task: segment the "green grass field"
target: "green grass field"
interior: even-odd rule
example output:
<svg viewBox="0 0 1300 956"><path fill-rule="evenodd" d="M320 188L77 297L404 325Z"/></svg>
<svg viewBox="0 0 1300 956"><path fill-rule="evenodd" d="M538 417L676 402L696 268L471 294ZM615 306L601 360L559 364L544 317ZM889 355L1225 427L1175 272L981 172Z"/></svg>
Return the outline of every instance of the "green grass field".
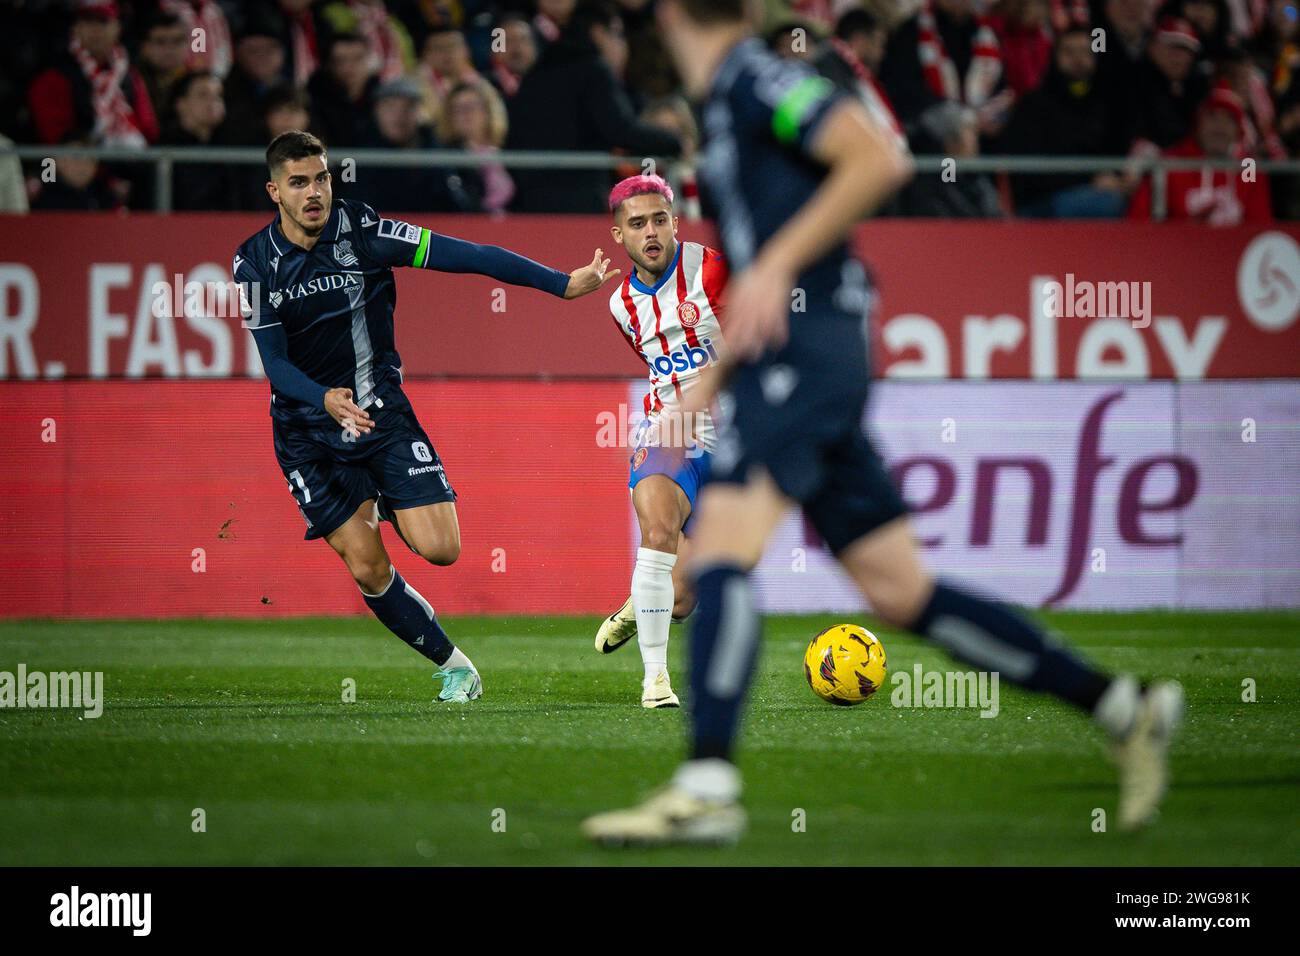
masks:
<svg viewBox="0 0 1300 956"><path fill-rule="evenodd" d="M0 864L435 864L817 864L1294 865L1300 861L1298 715L1300 711L1300 614L1155 614L1047 615L1048 622L1104 666L1182 680L1190 709L1174 753L1175 785L1158 826L1138 836L1092 832L1094 807L1114 813L1114 777L1097 730L1064 705L1002 685L1000 716L982 720L976 710L896 709L885 691L856 709L831 707L811 696L800 671L803 648L829 617L768 618L763 661L745 726L742 757L752 829L737 849L612 852L585 845L576 828L585 814L625 803L664 781L682 751L684 713L642 711L637 704L640 660L633 646L605 658L592 651L595 618L459 618L445 622L485 675L486 696L466 708L435 704L429 667L369 618L259 622L9 622L0 624L0 670L103 670L106 701L102 717L89 721L72 710L0 710ZM961 669L933 647L882 629L891 670ZM672 658L677 690L686 691L683 631L674 627ZM356 680L357 702L341 702L344 679ZM191 832L193 809L206 813L206 833ZM1256 681L1258 701L1241 700L1245 678ZM792 832L795 808L806 813L806 832Z"/></svg>

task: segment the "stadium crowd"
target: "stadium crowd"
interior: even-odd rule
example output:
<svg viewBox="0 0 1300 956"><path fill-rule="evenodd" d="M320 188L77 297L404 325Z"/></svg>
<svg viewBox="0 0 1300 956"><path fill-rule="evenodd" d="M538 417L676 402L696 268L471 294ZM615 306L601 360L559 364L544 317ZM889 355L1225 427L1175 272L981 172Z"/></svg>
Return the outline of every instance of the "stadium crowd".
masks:
<svg viewBox="0 0 1300 956"><path fill-rule="evenodd" d="M339 159L347 148L374 147L413 151L411 165L336 177L336 192L401 212L602 212L610 182L627 170L511 169L490 157L501 150L599 150L625 153L631 170L642 156L668 157L688 215L699 214L694 168L699 126L655 30L651 0L0 0L0 142L85 145L261 146L282 130L306 127L321 136ZM1300 0L769 0L764 38L780 55L805 59L827 79L862 98L872 113L916 154L1129 157L1100 174L919 175L886 214L955 217L1149 218L1153 187L1140 162L1150 156L1280 159L1300 156ZM60 158L54 174L0 155L0 210L152 208L154 171L149 163ZM1300 181L1205 168L1166 175L1168 217L1224 225L1271 218L1300 219ZM213 162L175 165L171 200L177 210L268 210L261 168ZM483 154L483 164L454 168L422 162L416 151L435 147Z"/></svg>

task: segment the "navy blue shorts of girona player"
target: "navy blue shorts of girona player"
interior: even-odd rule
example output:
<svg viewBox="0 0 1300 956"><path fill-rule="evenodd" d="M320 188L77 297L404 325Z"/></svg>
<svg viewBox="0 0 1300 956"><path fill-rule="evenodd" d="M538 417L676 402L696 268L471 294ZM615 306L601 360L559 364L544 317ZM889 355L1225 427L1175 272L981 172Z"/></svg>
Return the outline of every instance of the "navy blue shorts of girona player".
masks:
<svg viewBox="0 0 1300 956"><path fill-rule="evenodd" d="M848 319L815 319L807 312L790 319L805 325L777 352L736 368L723 396L718 446L713 457L710 482L745 483L755 465L764 468L784 494L796 501L829 548L836 554L863 536L908 512L872 443L863 430L869 377L865 344L859 323Z"/></svg>
<svg viewBox="0 0 1300 956"><path fill-rule="evenodd" d="M307 525L306 540L326 537L345 523L365 501L381 495L389 510L403 509L457 499L438 455L405 396L393 390L366 409L376 425L369 434L351 437L332 419L325 423L304 426L272 421L276 457Z"/></svg>

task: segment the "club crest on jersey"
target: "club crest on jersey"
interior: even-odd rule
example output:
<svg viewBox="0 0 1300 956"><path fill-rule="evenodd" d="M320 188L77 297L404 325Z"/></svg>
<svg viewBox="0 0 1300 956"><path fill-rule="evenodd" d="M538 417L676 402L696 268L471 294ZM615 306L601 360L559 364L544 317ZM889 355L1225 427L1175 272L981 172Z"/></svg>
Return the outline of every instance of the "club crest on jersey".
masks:
<svg viewBox="0 0 1300 956"><path fill-rule="evenodd" d="M352 246L350 240L341 240L335 244L333 252L335 258L341 266L348 267L357 265L359 260L352 250Z"/></svg>
<svg viewBox="0 0 1300 956"><path fill-rule="evenodd" d="M640 468L645 461L649 451L644 447L636 450L631 459L632 469L634 471Z"/></svg>
<svg viewBox="0 0 1300 956"><path fill-rule="evenodd" d="M677 310L680 323L687 328L693 328L697 326L701 318L699 309L693 302L685 301L680 303Z"/></svg>

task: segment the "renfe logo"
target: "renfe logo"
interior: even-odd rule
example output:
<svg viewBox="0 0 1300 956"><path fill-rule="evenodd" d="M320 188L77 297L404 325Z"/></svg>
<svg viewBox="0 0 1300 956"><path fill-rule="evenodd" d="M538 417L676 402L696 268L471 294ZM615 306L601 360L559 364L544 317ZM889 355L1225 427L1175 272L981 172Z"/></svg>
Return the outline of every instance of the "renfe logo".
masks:
<svg viewBox="0 0 1300 956"><path fill-rule="evenodd" d="M650 364L654 371L661 376L668 376L678 372L699 369L718 359L717 353L709 338L700 340L700 346L676 350L666 355L655 358Z"/></svg>
<svg viewBox="0 0 1300 956"><path fill-rule="evenodd" d="M68 893L56 893L51 898L50 925L54 927L130 927L134 936L148 936L151 931L151 893L82 893L77 885L73 885Z"/></svg>

